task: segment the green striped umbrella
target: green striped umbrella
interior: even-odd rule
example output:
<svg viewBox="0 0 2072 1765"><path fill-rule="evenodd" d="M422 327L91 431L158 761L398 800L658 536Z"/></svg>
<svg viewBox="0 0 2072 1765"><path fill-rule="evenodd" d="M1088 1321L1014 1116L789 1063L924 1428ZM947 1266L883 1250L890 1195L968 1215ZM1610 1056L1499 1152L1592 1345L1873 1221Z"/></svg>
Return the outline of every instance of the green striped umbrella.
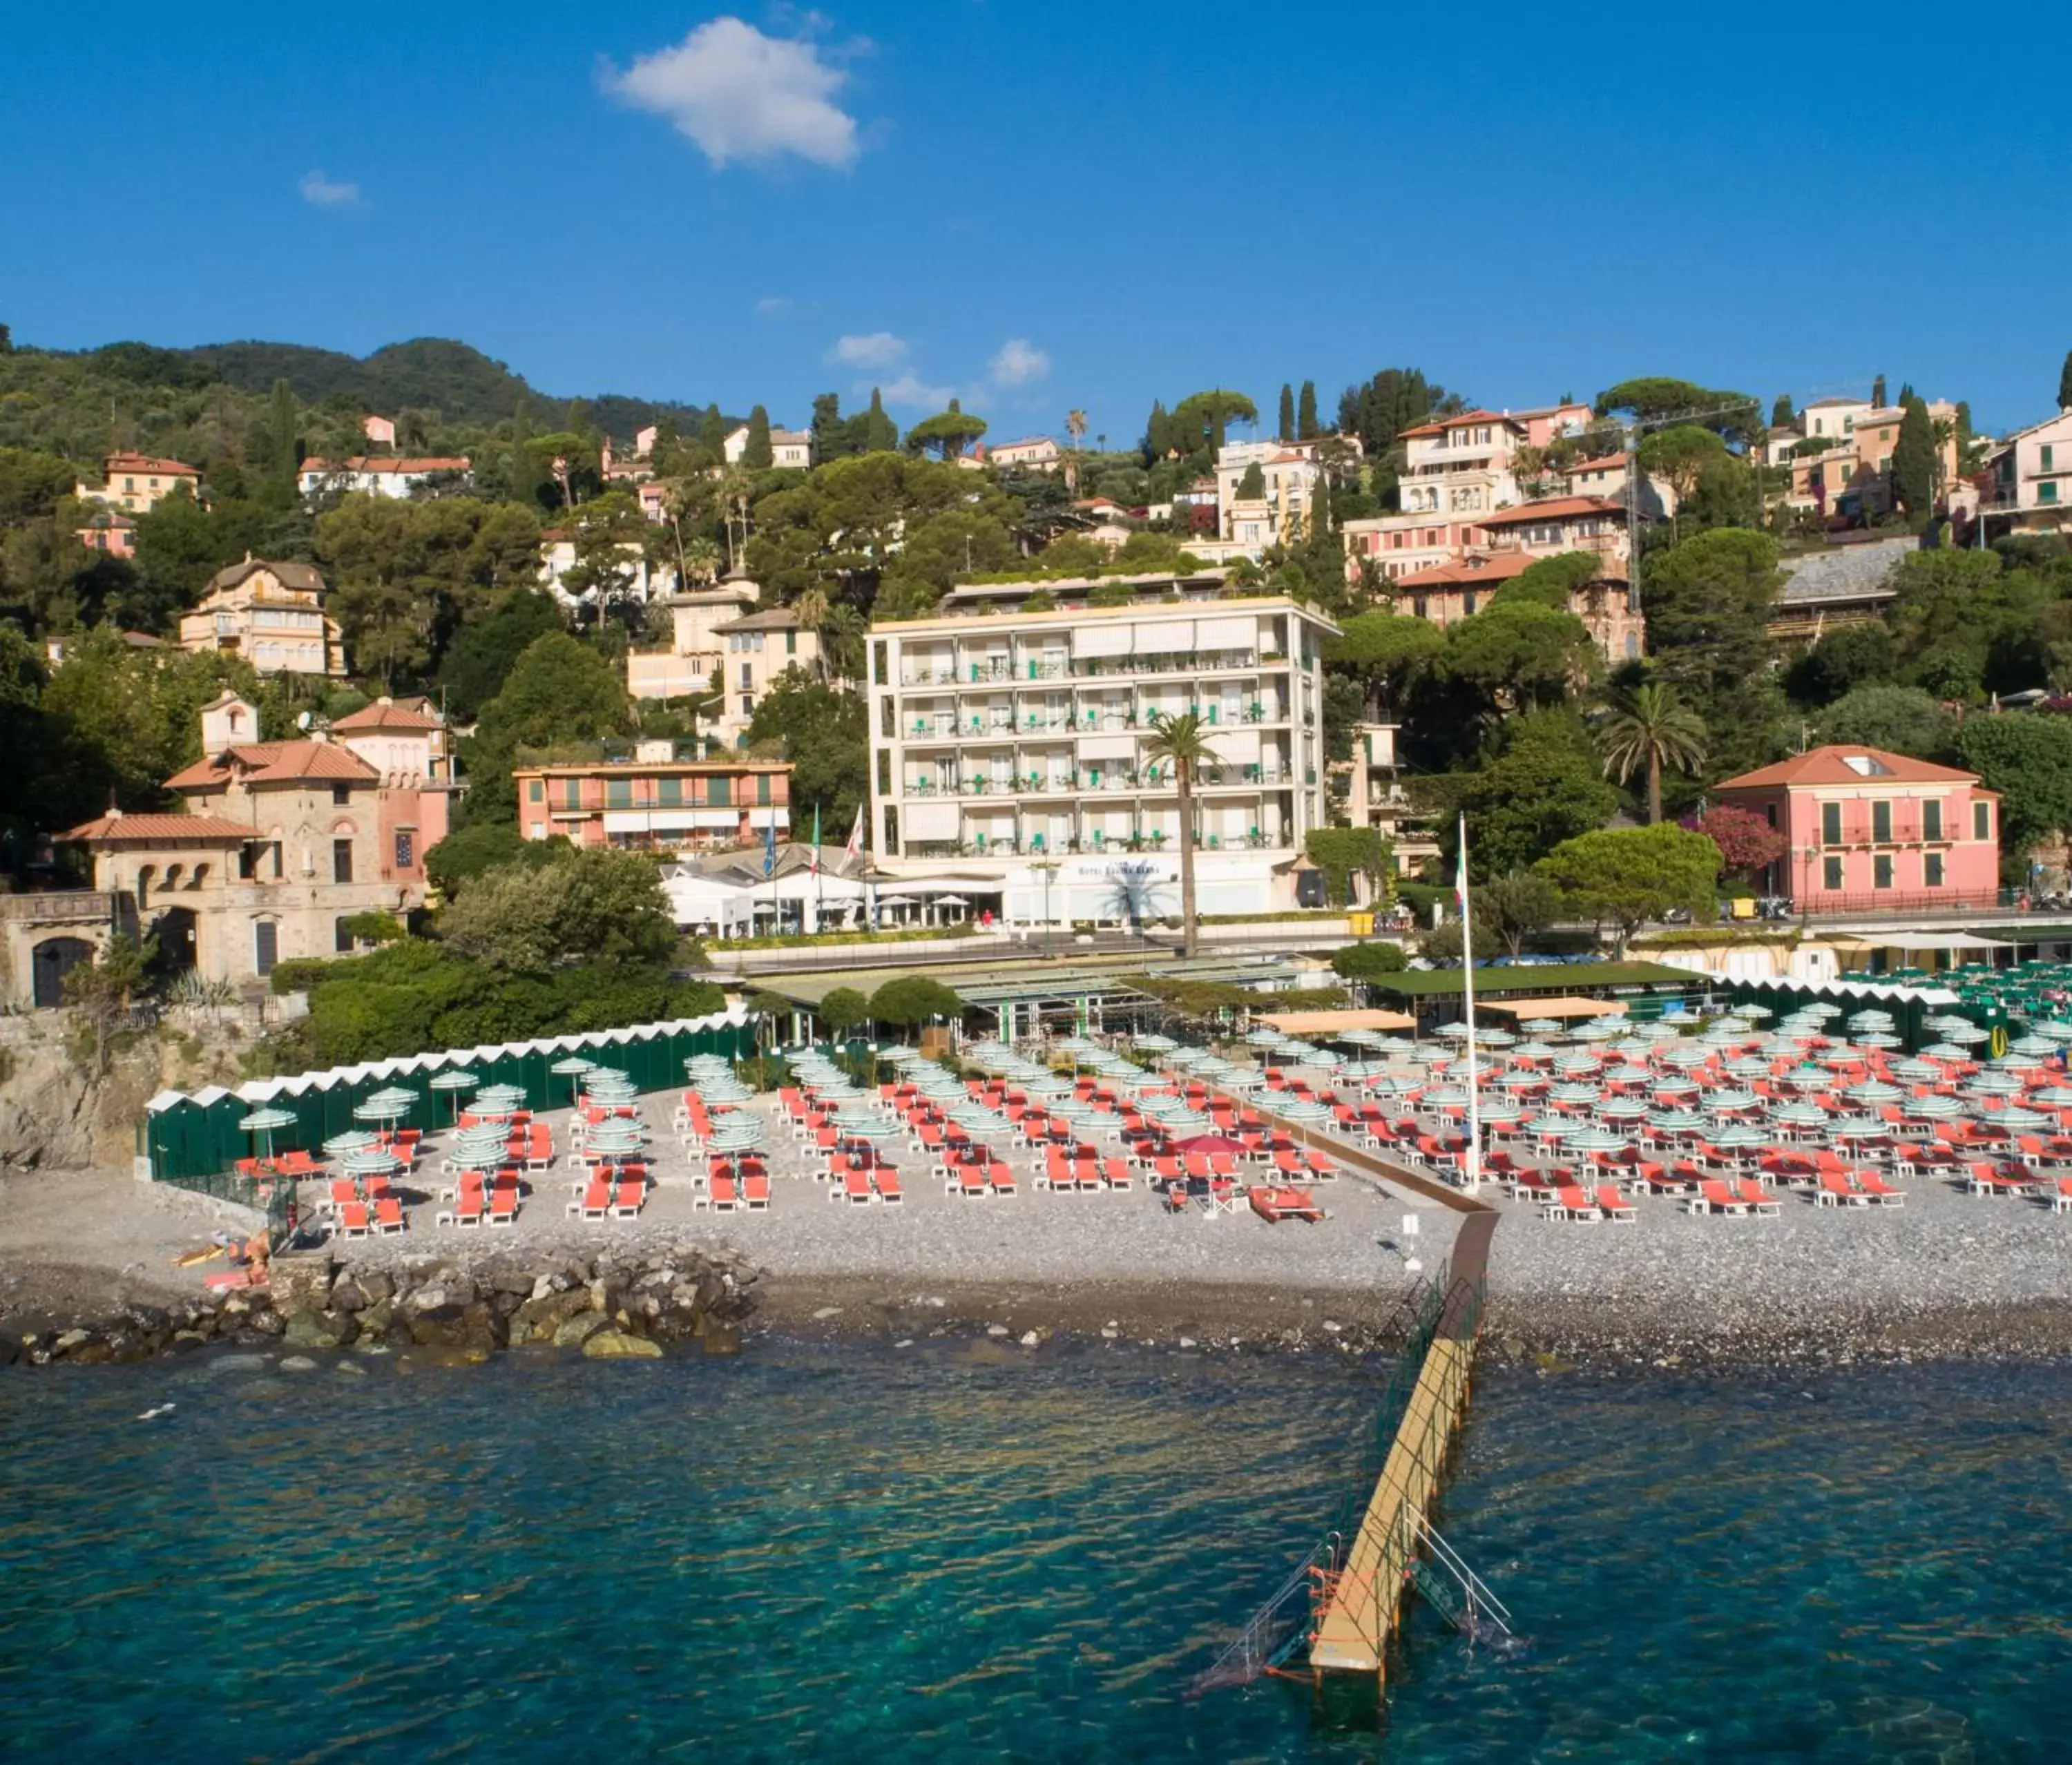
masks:
<svg viewBox="0 0 2072 1765"><path fill-rule="evenodd" d="M263 1106L243 1117L239 1124L243 1131L260 1135L261 1140L261 1157L270 1160L273 1153L273 1138L275 1131L296 1125L299 1119L292 1112L273 1106Z"/></svg>

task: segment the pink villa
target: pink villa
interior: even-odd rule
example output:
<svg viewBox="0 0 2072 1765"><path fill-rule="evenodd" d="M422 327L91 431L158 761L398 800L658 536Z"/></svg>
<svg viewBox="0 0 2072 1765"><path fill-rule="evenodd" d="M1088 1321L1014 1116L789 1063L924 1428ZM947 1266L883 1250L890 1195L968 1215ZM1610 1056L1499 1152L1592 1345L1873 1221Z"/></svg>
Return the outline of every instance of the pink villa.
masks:
<svg viewBox="0 0 2072 1765"><path fill-rule="evenodd" d="M1999 798L1980 786L1976 774L1860 745L1827 745L1724 782L1712 793L1718 801L1754 811L1789 836L1790 849L1767 874L1770 892L1790 897L1801 914L1859 913L1996 905L1999 897Z"/></svg>

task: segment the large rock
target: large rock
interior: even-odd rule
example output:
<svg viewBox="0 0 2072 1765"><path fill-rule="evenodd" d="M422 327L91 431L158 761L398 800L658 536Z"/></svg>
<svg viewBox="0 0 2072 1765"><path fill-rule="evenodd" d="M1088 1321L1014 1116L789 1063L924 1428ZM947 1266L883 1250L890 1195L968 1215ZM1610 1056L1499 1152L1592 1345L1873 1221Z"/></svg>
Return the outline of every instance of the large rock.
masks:
<svg viewBox="0 0 2072 1765"><path fill-rule="evenodd" d="M331 1295L335 1270L332 1258L326 1252L286 1254L274 1257L269 1265L268 1286L276 1307L284 1313L331 1309Z"/></svg>
<svg viewBox="0 0 2072 1765"><path fill-rule="evenodd" d="M302 1309L289 1312L282 1340L284 1347L295 1350L314 1348L332 1349L340 1347L345 1337L335 1318L314 1310Z"/></svg>
<svg viewBox="0 0 2072 1765"><path fill-rule="evenodd" d="M509 1338L513 1345L532 1342L553 1342L562 1324L589 1311L589 1299L586 1290L552 1293L529 1299L519 1307L510 1320Z"/></svg>
<svg viewBox="0 0 2072 1765"><path fill-rule="evenodd" d="M664 1349L657 1344L619 1330L605 1328L590 1336L582 1344L582 1352L586 1358L660 1358Z"/></svg>
<svg viewBox="0 0 2072 1765"><path fill-rule="evenodd" d="M566 1320L556 1329L552 1340L556 1347L582 1346L593 1336L606 1329L610 1320L600 1314L587 1311Z"/></svg>

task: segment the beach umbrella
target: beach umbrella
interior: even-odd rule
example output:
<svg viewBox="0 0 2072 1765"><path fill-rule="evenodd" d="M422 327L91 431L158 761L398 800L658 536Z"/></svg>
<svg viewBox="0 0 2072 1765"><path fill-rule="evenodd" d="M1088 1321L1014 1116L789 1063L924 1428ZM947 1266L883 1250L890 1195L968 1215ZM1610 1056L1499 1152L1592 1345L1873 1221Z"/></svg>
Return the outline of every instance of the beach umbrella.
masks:
<svg viewBox="0 0 2072 1765"><path fill-rule="evenodd" d="M1553 1044L1538 1040L1528 1040L1515 1045L1510 1052L1512 1060L1553 1058L1559 1052Z"/></svg>
<svg viewBox="0 0 2072 1765"><path fill-rule="evenodd" d="M762 1146L766 1137L766 1128L759 1118L736 1113L716 1125L708 1144L725 1150L739 1150Z"/></svg>
<svg viewBox="0 0 2072 1765"><path fill-rule="evenodd" d="M1771 1018L1775 1014L1770 1008L1753 1003L1745 1003L1734 1006L1734 1015L1756 1023Z"/></svg>
<svg viewBox="0 0 2072 1765"><path fill-rule="evenodd" d="M1975 1073L1968 1082L1967 1091L1971 1094L1998 1096L2012 1095L2023 1089L2021 1079L2013 1073L1998 1068L1989 1068Z"/></svg>
<svg viewBox="0 0 2072 1765"><path fill-rule="evenodd" d="M1892 1013L1876 1009L1864 1009L1850 1015L1846 1020L1848 1027L1852 1031L1886 1028L1891 1028L1895 1020Z"/></svg>
<svg viewBox="0 0 2072 1765"><path fill-rule="evenodd" d="M1417 1099L1421 1106L1430 1108L1464 1107L1470 1099L1466 1089L1449 1086L1437 1086L1425 1089Z"/></svg>
<svg viewBox="0 0 2072 1765"><path fill-rule="evenodd" d="M1778 1124L1799 1127L1819 1128L1825 1126L1830 1119L1828 1112L1816 1104L1801 1099L1787 1102L1774 1109L1770 1113L1771 1120Z"/></svg>
<svg viewBox="0 0 2072 1765"><path fill-rule="evenodd" d="M1739 1123L1731 1123L1711 1133L1708 1137L1712 1145L1731 1149L1742 1149L1767 1145L1771 1137L1765 1131L1752 1124Z"/></svg>
<svg viewBox="0 0 2072 1765"><path fill-rule="evenodd" d="M1563 1053L1556 1056L1552 1063L1554 1072L1564 1075L1587 1075L1597 1072L1603 1064L1600 1057L1592 1053L1578 1051Z"/></svg>
<svg viewBox="0 0 2072 1765"><path fill-rule="evenodd" d="M2027 1130L2050 1126L2050 1119L2041 1113L2015 1103L1997 1112L1991 1118L2008 1130Z"/></svg>
<svg viewBox="0 0 2072 1765"><path fill-rule="evenodd" d="M379 1123L389 1123L399 1120L408 1113L413 1099L401 1102L384 1098L377 1094L364 1100L355 1107L352 1113L355 1119Z"/></svg>
<svg viewBox="0 0 2072 1765"><path fill-rule="evenodd" d="M1252 1091L1264 1088L1266 1083L1264 1075L1258 1072L1239 1070L1225 1076L1219 1082L1222 1088L1233 1093Z"/></svg>
<svg viewBox="0 0 2072 1765"><path fill-rule="evenodd" d="M1285 1119L1301 1123L1330 1119L1330 1106L1314 1099L1300 1098L1290 1098L1276 1102L1273 1112Z"/></svg>
<svg viewBox="0 0 2072 1765"><path fill-rule="evenodd" d="M570 1102L572 1107L578 1087L577 1082L581 1075L590 1070L592 1064L586 1057L571 1054L553 1062L549 1069L553 1074L570 1078Z"/></svg>
<svg viewBox="0 0 2072 1765"><path fill-rule="evenodd" d="M1478 1028L1474 1038L1479 1045L1496 1048L1507 1048L1516 1043L1519 1039L1515 1034L1499 1027Z"/></svg>
<svg viewBox="0 0 2072 1765"><path fill-rule="evenodd" d="M1001 1131L1007 1125L1002 1117L974 1100L958 1106L948 1112L948 1119L960 1127L975 1132L989 1134Z"/></svg>
<svg viewBox="0 0 2072 1765"><path fill-rule="evenodd" d="M446 1154L446 1162L462 1169L486 1170L495 1168L504 1163L506 1155L504 1147L500 1142L494 1146L455 1146Z"/></svg>
<svg viewBox="0 0 2072 1765"><path fill-rule="evenodd" d="M331 1136L324 1142L324 1151L332 1157L341 1158L352 1152L376 1148L380 1143L375 1135L361 1131L350 1131Z"/></svg>
<svg viewBox="0 0 2072 1765"><path fill-rule="evenodd" d="M2054 1108L2072 1108L2072 1087L2061 1083L2039 1088L2028 1094L2025 1102Z"/></svg>
<svg viewBox="0 0 2072 1765"><path fill-rule="evenodd" d="M1923 1057L1942 1061L1967 1062L1972 1058L1967 1049L1949 1041L1939 1041L1929 1045L1920 1051Z"/></svg>
<svg viewBox="0 0 2072 1765"><path fill-rule="evenodd" d="M1379 1050L1387 1040L1379 1032L1363 1028L1353 1028L1337 1035L1333 1039L1346 1045L1367 1051Z"/></svg>
<svg viewBox="0 0 2072 1765"><path fill-rule="evenodd" d="M1536 1090L1544 1087L1549 1082L1544 1075L1527 1069L1515 1069L1499 1075L1494 1082L1505 1090L1517 1091Z"/></svg>
<svg viewBox="0 0 2072 1765"><path fill-rule="evenodd" d="M1650 1113L1650 1106L1645 1099L1634 1097L1615 1097L1605 1098L1597 1105L1596 1113L1602 1119L1610 1121L1630 1121L1642 1119Z"/></svg>
<svg viewBox="0 0 2072 1765"><path fill-rule="evenodd" d="M1650 1125L1660 1131L1675 1133L1688 1133L1698 1131L1706 1126L1704 1117L1693 1111L1683 1109L1671 1109L1651 1112L1648 1118Z"/></svg>
<svg viewBox="0 0 2072 1765"><path fill-rule="evenodd" d="M1437 1028L1435 1032L1437 1036L1451 1041L1468 1039L1472 1033L1470 1026L1464 1021L1455 1020Z"/></svg>
<svg viewBox="0 0 2072 1765"><path fill-rule="evenodd" d="M1555 1114L1543 1114L1533 1118L1523 1124L1524 1131L1537 1137L1559 1139L1579 1128L1581 1124L1572 1119Z"/></svg>
<svg viewBox="0 0 2072 1765"><path fill-rule="evenodd" d="M1133 1045L1143 1051L1152 1053L1166 1053L1175 1049L1180 1045L1170 1038L1157 1033L1133 1037Z"/></svg>
<svg viewBox="0 0 2072 1765"><path fill-rule="evenodd" d="M1836 1119L1828 1124L1825 1131L1830 1137L1838 1139L1865 1139L1886 1137L1890 1132L1889 1124L1877 1117L1851 1116Z"/></svg>
<svg viewBox="0 0 2072 1765"><path fill-rule="evenodd" d="M1923 1097L1910 1098L1901 1106L1904 1114L1910 1119L1933 1120L1950 1119L1961 1113L1963 1106L1959 1099L1942 1094L1931 1094Z"/></svg>
<svg viewBox="0 0 2072 1765"><path fill-rule="evenodd" d="M1901 1087L1877 1079L1871 1079L1848 1087L1844 1094L1856 1103L1877 1106L1898 1102L1906 1094Z"/></svg>
<svg viewBox="0 0 2072 1765"><path fill-rule="evenodd" d="M1402 1036L1387 1036L1376 1045L1375 1052L1387 1056L1399 1057L1415 1055L1419 1052L1418 1044Z"/></svg>
<svg viewBox="0 0 2072 1765"><path fill-rule="evenodd" d="M1258 1048L1270 1048L1278 1045L1288 1039L1284 1032L1272 1027L1261 1027L1248 1032L1244 1038L1246 1045Z"/></svg>
<svg viewBox="0 0 2072 1765"><path fill-rule="evenodd" d="M1695 1080L1682 1077L1666 1076L1654 1082L1651 1088L1655 1094L1659 1097L1684 1097L1696 1095L1700 1088Z"/></svg>
<svg viewBox="0 0 2072 1765"><path fill-rule="evenodd" d="M1551 1102L1575 1105L1586 1105L1596 1103L1602 1093L1598 1086L1576 1082L1564 1082L1553 1085L1547 1094Z"/></svg>
<svg viewBox="0 0 2072 1765"><path fill-rule="evenodd" d="M1483 1124L1510 1123L1520 1119L1524 1113L1523 1106L1516 1102L1501 1099L1487 1099L1479 1103L1478 1114Z"/></svg>
<svg viewBox="0 0 2072 1765"><path fill-rule="evenodd" d="M1623 1017L1594 1020L1579 1026L1570 1032L1572 1040L1581 1041L1601 1041L1615 1039L1624 1034L1627 1028Z"/></svg>
<svg viewBox="0 0 2072 1765"><path fill-rule="evenodd" d="M2008 1050L2009 1055L2052 1057L2061 1052L2058 1044L2050 1038L2035 1033L2033 1030L2010 1043Z"/></svg>
<svg viewBox="0 0 2072 1765"><path fill-rule="evenodd" d="M478 1075L464 1069L450 1068L434 1074L427 1082L431 1090L450 1094L452 1099L452 1119L456 1122L459 1113L461 1093L476 1089L481 1082Z"/></svg>
<svg viewBox="0 0 2072 1765"><path fill-rule="evenodd" d="M1628 1060L1646 1057L1656 1045L1642 1036L1629 1036L1619 1039L1608 1045L1606 1052Z"/></svg>
<svg viewBox="0 0 2072 1765"><path fill-rule="evenodd" d="M395 1154L382 1147L373 1147L347 1153L340 1160L341 1169L355 1176L390 1174L398 1168L401 1162Z"/></svg>
<svg viewBox="0 0 2072 1765"><path fill-rule="evenodd" d="M1664 1065L1688 1068L1704 1065L1713 1057L1712 1052L1698 1043L1688 1041L1679 1041L1657 1049L1654 1057Z"/></svg>
<svg viewBox="0 0 2072 1765"><path fill-rule="evenodd" d="M1706 1107L1716 1112L1731 1112L1761 1107L1764 1100L1753 1092L1734 1088L1722 1088L1712 1092L1705 1099Z"/></svg>
<svg viewBox="0 0 2072 1765"><path fill-rule="evenodd" d="M295 1126L299 1118L292 1112L270 1106L255 1110L241 1119L239 1126L243 1131L260 1135L261 1140L261 1156L269 1160L273 1155L273 1135L278 1129Z"/></svg>
<svg viewBox="0 0 2072 1765"><path fill-rule="evenodd" d="M1768 1076L1769 1063L1758 1058L1743 1057L1727 1062L1725 1069L1730 1075L1744 1079L1761 1078Z"/></svg>
<svg viewBox="0 0 2072 1765"><path fill-rule="evenodd" d="M1967 1020L1945 1025L1941 1032L1947 1041L1965 1045L1975 1045L1988 1041L1991 1032Z"/></svg>
<svg viewBox="0 0 2072 1765"><path fill-rule="evenodd" d="M1629 1143L1625 1137L1600 1127L1585 1124L1564 1137L1563 1144L1565 1151L1586 1152L1618 1151Z"/></svg>

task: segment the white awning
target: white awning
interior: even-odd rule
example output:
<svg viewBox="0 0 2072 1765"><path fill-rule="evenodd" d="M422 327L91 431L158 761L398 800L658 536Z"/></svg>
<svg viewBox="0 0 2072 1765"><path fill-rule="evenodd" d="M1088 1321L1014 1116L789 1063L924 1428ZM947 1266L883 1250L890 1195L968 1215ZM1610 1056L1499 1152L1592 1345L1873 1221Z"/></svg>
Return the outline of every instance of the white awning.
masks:
<svg viewBox="0 0 2072 1765"><path fill-rule="evenodd" d="M644 810L620 811L606 811L603 813L603 827L606 832L645 831L649 827L649 812Z"/></svg>
<svg viewBox="0 0 2072 1765"><path fill-rule="evenodd" d="M1194 649L1193 622L1186 620L1156 622L1137 627L1136 652L1140 655L1190 654Z"/></svg>
<svg viewBox="0 0 2072 1765"><path fill-rule="evenodd" d="M1201 651L1252 650L1257 644L1257 623L1256 616L1226 616L1216 618L1205 618L1196 621L1196 647Z"/></svg>
<svg viewBox="0 0 2072 1765"><path fill-rule="evenodd" d="M1075 630L1073 634L1073 649L1075 655L1083 658L1120 656L1129 654L1132 648L1132 630L1127 623L1119 621L1105 621Z"/></svg>
<svg viewBox="0 0 2072 1765"><path fill-rule="evenodd" d="M959 807L953 801L908 803L902 808L902 836L907 840L954 840L958 837L960 821Z"/></svg>
<svg viewBox="0 0 2072 1765"><path fill-rule="evenodd" d="M1213 729L1209 735L1209 745L1221 761L1226 763L1255 763L1259 760L1260 750L1260 734L1257 729Z"/></svg>
<svg viewBox="0 0 2072 1765"><path fill-rule="evenodd" d="M1080 736L1077 743L1077 752L1080 760L1127 760L1133 757L1137 750L1137 737L1128 733Z"/></svg>
<svg viewBox="0 0 2072 1765"><path fill-rule="evenodd" d="M730 809L702 809L689 811L689 825L702 828L731 828L738 826L740 816L738 811Z"/></svg>

